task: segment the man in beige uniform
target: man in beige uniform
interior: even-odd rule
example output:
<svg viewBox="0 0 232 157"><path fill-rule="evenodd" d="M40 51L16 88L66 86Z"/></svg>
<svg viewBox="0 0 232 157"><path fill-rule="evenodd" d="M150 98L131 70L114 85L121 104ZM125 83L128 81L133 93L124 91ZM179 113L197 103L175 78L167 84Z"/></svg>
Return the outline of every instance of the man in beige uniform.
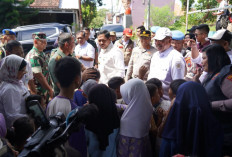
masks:
<svg viewBox="0 0 232 157"><path fill-rule="evenodd" d="M153 55L157 50L150 44L151 42L151 32L147 30L144 30L140 35L141 42L141 46L137 47L136 47L133 49L131 58L129 62L128 68L125 79L126 81L132 78L139 78L145 81L147 80L147 78L149 71L151 59Z"/></svg>

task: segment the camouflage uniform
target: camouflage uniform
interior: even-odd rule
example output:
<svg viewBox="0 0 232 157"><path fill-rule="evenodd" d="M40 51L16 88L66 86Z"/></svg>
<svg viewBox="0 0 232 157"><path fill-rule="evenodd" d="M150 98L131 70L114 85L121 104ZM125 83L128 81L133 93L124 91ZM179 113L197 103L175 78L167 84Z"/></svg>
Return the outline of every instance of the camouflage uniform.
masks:
<svg viewBox="0 0 232 157"><path fill-rule="evenodd" d="M48 67L50 75L51 75L53 87L53 89L56 97L59 94L60 90L57 86L56 84L58 81L56 77L55 76L55 71L54 73L56 63L57 61L64 57L66 57L66 56L58 47L54 52L49 61Z"/></svg>
<svg viewBox="0 0 232 157"><path fill-rule="evenodd" d="M0 60L4 58L6 56L5 45L1 45L0 48Z"/></svg>
<svg viewBox="0 0 232 157"><path fill-rule="evenodd" d="M25 59L29 62L30 62L32 68L32 72L35 73L39 73L41 72L46 79L49 85L51 85L51 80L48 69L48 59L45 54L44 52L39 52L37 48L33 47L29 52L26 57ZM39 95L44 96L46 97L46 101L49 96L48 93L48 91L42 87L40 83L34 77L34 82L36 86L37 92Z"/></svg>

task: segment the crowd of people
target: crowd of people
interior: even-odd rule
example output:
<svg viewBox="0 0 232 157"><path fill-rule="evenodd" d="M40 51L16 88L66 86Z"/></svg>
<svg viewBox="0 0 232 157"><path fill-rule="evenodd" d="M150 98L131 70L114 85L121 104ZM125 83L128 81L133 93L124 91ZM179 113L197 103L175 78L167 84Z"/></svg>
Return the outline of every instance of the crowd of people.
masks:
<svg viewBox="0 0 232 157"><path fill-rule="evenodd" d="M85 28L74 35L62 32L57 39L58 46L48 55L43 52L47 46L46 34L42 32L36 32L32 34L33 46L29 52L23 52L22 46L16 39L16 35L11 29L4 29L1 37L0 58L0 148L0 155L16 156L23 150L28 138L40 127L40 123L28 112L27 104L32 100L37 100L48 118L62 112L66 118L72 110L89 106L97 106L98 112L95 117L83 124L79 130L71 134L65 145L66 151L69 156L94 157L155 157L188 156L211 157L232 156L232 52L230 47L232 35L227 29L219 29L212 37L208 37L210 27L206 24L200 24L189 29L187 35L178 30L173 31L165 27L153 26L147 31L144 26L137 27L136 32L137 39L132 41L133 30L126 28L123 32L123 36L116 41L116 33L105 30L99 31L95 40L90 35L92 30Z"/></svg>

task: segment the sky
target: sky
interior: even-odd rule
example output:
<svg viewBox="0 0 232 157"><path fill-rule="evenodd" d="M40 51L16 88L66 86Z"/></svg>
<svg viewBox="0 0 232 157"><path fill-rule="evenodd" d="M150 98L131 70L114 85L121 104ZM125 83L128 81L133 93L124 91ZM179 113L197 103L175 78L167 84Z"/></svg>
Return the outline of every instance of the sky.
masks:
<svg viewBox="0 0 232 157"><path fill-rule="evenodd" d="M102 0L103 4L106 4L100 7L97 8L99 9L103 8L110 9L111 9L111 3L112 1L115 2L115 0ZM177 3L181 5L181 1L180 0L176 0Z"/></svg>

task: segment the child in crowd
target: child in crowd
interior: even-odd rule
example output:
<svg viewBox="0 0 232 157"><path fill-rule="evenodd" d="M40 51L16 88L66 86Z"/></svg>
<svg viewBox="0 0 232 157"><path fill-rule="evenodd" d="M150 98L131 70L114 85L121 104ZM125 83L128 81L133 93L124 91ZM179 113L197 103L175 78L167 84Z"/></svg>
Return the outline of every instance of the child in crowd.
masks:
<svg viewBox="0 0 232 157"><path fill-rule="evenodd" d="M8 139L10 143L14 148L14 150L15 150L20 153L23 149L25 144L26 144L26 140L34 133L35 129L34 123L30 118L26 117L21 117L14 121L12 128L8 129L7 132L6 138Z"/></svg>
<svg viewBox="0 0 232 157"><path fill-rule="evenodd" d="M117 103L116 104L119 116L120 117L121 117L123 113L127 106L123 100L121 95L120 90L121 84L122 86L125 82L125 80L123 78L119 77L115 77L111 78L108 82L109 89L110 87L116 94L117 99Z"/></svg>
<svg viewBox="0 0 232 157"><path fill-rule="evenodd" d="M80 62L76 59L71 57L65 57L59 60L58 60L55 66L55 75L60 85L60 91L59 95L52 99L48 105L47 108L46 112L47 116L54 115L58 113L58 112L62 112L66 116L68 115L70 111L78 107L76 103L72 100L73 98L74 93L75 89L79 87L81 83L81 66ZM87 152L85 136L84 130L82 127L79 132L76 132L72 134L69 138L69 145L79 151L82 155L82 157L86 157L87 156Z"/></svg>
<svg viewBox="0 0 232 157"><path fill-rule="evenodd" d="M78 106L82 106L87 103L87 98L88 92L92 86L92 85L97 84L100 78L100 73L97 69L93 68L88 68L92 70L92 75L94 75L94 77L90 79L88 79L82 84L81 88L75 91L74 96L74 101ZM85 93L84 91L85 89Z"/></svg>
<svg viewBox="0 0 232 157"><path fill-rule="evenodd" d="M155 155L155 147L157 132L157 127L155 123L153 115L152 114L151 123L151 127L149 133L149 134L151 145L153 156ZM158 91L158 87L156 85L152 84L146 84L148 90L150 95L152 105L153 104L158 104L160 101L160 96Z"/></svg>
<svg viewBox="0 0 232 157"><path fill-rule="evenodd" d="M138 156L143 157L151 157L151 147L149 139L149 135L150 123L152 115L152 105L150 100L150 96L146 86L142 80L135 78L137 79L131 79L120 87L121 94L123 99L128 106L124 112L121 118L120 125L120 131L118 148L117 152L118 157Z"/></svg>

